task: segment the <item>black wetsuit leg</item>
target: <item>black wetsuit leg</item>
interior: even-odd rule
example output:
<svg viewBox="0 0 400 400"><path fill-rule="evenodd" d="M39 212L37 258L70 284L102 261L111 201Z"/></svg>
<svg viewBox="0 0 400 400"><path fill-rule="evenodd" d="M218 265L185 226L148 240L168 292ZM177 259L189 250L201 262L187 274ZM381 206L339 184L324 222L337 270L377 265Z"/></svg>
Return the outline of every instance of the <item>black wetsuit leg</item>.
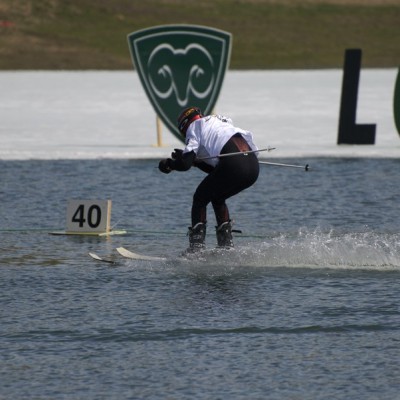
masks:
<svg viewBox="0 0 400 400"><path fill-rule="evenodd" d="M229 211L227 206L225 200L233 196L254 184L258 178L259 172L259 165L257 157L254 153L243 155L237 155L220 158L219 162L215 169L200 183L193 197L192 214L192 226L194 226L199 222L206 223L206 211L207 205L211 202L214 209L218 225L229 220ZM225 154L239 151L238 147L232 137L226 144L220 154Z"/></svg>

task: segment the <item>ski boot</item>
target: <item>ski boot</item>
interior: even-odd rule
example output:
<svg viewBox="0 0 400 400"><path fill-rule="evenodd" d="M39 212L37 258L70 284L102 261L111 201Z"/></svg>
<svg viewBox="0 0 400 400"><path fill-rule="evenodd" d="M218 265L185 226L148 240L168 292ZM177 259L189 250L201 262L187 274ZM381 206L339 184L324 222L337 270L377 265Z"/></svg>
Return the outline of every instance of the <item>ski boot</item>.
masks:
<svg viewBox="0 0 400 400"><path fill-rule="evenodd" d="M233 243L232 232L232 225L230 220L228 221L223 223L216 227L216 231L217 241L218 247L223 248L232 248L234 247Z"/></svg>
<svg viewBox="0 0 400 400"><path fill-rule="evenodd" d="M188 253L193 253L204 249L205 247L206 225L205 223L198 222L194 227L189 227L189 233L188 231L189 239L189 247L187 250Z"/></svg>

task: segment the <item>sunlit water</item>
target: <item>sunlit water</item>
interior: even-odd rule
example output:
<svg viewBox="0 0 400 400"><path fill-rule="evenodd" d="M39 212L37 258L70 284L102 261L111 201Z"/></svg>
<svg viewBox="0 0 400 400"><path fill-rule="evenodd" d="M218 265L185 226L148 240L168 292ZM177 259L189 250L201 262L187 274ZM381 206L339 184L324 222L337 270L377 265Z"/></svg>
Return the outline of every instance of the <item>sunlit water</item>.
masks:
<svg viewBox="0 0 400 400"><path fill-rule="evenodd" d="M182 259L179 255L186 247L192 194L203 175L198 171L165 175L156 170L157 160L31 161L0 161L0 316L0 399L11 399L331 399L400 399L400 306L399 159L320 159L276 160L311 165L311 172L280 167L262 166L260 177L255 186L229 201L231 216L242 233L235 235L236 250L229 252L209 252L194 259ZM128 234L106 238L48 235L64 228L67 199L109 199L113 200L112 223L116 229L126 229ZM114 249L120 246L146 254L167 256L164 262L122 260ZM214 218L209 208L207 244L211 250L215 245ZM113 265L94 261L88 255L89 251L116 259Z"/></svg>

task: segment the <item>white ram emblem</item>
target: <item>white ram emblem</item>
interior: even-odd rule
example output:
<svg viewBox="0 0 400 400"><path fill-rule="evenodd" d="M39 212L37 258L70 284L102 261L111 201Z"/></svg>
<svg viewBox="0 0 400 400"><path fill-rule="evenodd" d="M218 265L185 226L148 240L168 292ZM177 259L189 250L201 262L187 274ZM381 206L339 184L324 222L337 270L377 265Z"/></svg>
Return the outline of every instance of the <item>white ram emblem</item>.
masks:
<svg viewBox="0 0 400 400"><path fill-rule="evenodd" d="M193 94L200 99L206 98L210 93L214 87L215 77L213 71L215 70L213 60L208 51L201 45L193 43L182 49L176 49L169 44L163 43L158 46L152 51L148 60L147 70L148 80L155 94L162 99L168 99L174 92L177 103L182 107L188 106L190 95Z"/></svg>

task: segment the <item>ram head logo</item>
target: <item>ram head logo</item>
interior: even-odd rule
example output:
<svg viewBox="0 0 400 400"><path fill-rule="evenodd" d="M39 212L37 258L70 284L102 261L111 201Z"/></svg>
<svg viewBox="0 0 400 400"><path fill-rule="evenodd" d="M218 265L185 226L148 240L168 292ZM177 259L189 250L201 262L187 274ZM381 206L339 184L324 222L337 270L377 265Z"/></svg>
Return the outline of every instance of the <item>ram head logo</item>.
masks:
<svg viewBox="0 0 400 400"><path fill-rule="evenodd" d="M176 119L183 108L194 105L200 107L206 115L213 110L220 92L225 72L228 66L230 54L230 34L222 31L210 28L190 25L167 25L142 30L128 35L128 41L134 65L147 95L158 116L174 135L183 141L176 125Z"/></svg>
<svg viewBox="0 0 400 400"><path fill-rule="evenodd" d="M162 44L153 50L148 61L148 79L155 94L162 99L167 99L172 96L182 108L190 105L189 101L192 95L198 99L206 98L212 90L215 80L213 60L211 56L204 47L197 44L190 44L184 49L174 49L170 44Z"/></svg>

